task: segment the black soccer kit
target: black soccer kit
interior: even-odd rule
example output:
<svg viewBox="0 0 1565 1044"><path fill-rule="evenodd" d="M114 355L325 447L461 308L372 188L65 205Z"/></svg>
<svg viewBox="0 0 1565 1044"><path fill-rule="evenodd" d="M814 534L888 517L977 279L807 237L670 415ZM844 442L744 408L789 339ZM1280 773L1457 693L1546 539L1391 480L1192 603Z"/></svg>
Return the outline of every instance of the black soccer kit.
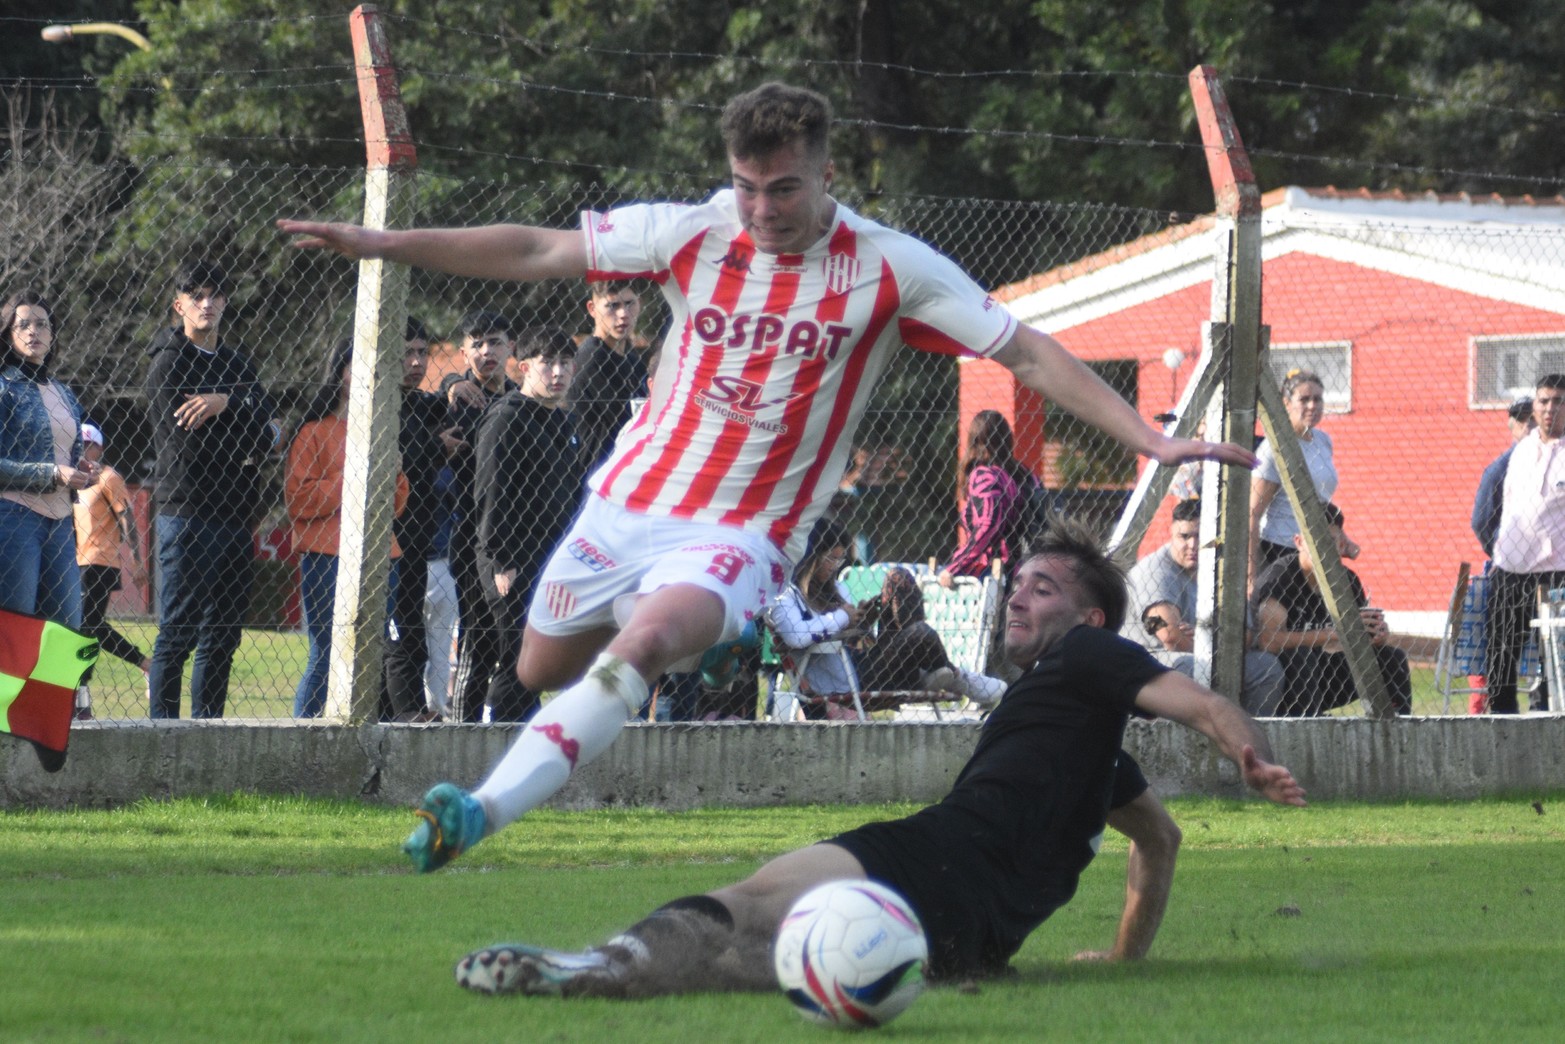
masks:
<svg viewBox="0 0 1565 1044"><path fill-rule="evenodd" d="M939 803L902 820L869 824L829 840L858 857L869 877L888 884L907 898L924 924L930 947L930 975L936 979L991 974L1002 970L1029 934L1075 893L1079 876L1096 853L1113 793L1137 796L1145 789L1144 779L1115 781L1123 730L1139 689L1166 670L1140 646L1104 629L1082 625L1071 630L1013 685L985 723L980 740L949 794ZM1127 757L1125 772L1140 773Z"/></svg>

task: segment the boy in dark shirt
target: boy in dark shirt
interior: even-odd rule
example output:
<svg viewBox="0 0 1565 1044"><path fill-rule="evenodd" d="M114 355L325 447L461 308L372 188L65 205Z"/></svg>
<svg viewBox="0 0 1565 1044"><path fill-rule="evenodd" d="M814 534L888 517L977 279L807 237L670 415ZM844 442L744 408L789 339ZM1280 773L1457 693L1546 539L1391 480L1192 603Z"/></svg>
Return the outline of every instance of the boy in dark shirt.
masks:
<svg viewBox="0 0 1565 1044"><path fill-rule="evenodd" d="M563 406L574 374L576 345L570 336L555 327L526 331L516 345L522 384L491 405L479 425L475 453L476 563L484 592L487 617L475 635L473 690L488 666L487 700L491 721L522 721L537 709L540 694L521 685L515 671L526 613L536 576L577 512L583 488L583 471L572 415Z"/></svg>

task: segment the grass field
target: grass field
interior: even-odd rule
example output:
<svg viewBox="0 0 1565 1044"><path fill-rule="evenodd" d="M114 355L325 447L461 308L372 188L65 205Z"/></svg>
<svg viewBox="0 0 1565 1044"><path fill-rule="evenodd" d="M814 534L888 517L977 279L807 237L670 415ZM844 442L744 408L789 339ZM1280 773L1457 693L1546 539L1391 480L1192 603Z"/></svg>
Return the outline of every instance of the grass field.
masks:
<svg viewBox="0 0 1565 1044"><path fill-rule="evenodd" d="M599 941L665 899L732 881L772 854L899 808L802 808L746 811L534 813L438 876L411 875L394 849L412 822L407 812L362 805L244 797L150 804L109 812L1 813L0 1041L422 1041L477 1040L679 1042L824 1039L775 995L701 996L630 1003L495 999L469 995L452 984L450 965L466 950L505 938L573 946ZM1565 794L1454 804L1322 804L1303 811L1208 799L1170 802L1186 836L1170 912L1151 960L1133 967L1070 964L1073 952L1109 943L1122 899L1124 851L1112 837L1075 899L1032 937L1007 980L932 990L882 1036L907 1040L1559 1040L1565 1009L1558 978L1565 952Z"/></svg>

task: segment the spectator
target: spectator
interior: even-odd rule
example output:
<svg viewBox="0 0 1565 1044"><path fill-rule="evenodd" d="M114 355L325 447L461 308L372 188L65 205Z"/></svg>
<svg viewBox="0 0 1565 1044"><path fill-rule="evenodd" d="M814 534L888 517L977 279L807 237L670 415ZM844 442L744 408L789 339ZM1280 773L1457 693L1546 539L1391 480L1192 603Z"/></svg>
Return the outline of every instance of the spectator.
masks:
<svg viewBox="0 0 1565 1044"><path fill-rule="evenodd" d="M643 305L630 280L589 281L587 310L594 323L593 333L581 343L568 403L581 444L583 472L590 472L606 457L616 437L631 418L633 401L647 399L649 380L644 348L636 345L636 327Z"/></svg>
<svg viewBox="0 0 1565 1044"><path fill-rule="evenodd" d="M1186 628L1194 624L1197 611L1197 582L1198 538L1201 503L1199 499L1183 500L1175 505L1168 544L1137 562L1127 576L1131 611L1122 636L1146 646L1160 662L1193 678L1194 672L1193 645L1177 648L1142 626L1150 607L1156 603L1172 603ZM1274 654L1250 647L1245 653L1243 669L1244 680L1239 701L1254 717L1274 716L1284 693L1284 670Z"/></svg>
<svg viewBox="0 0 1565 1044"><path fill-rule="evenodd" d="M244 350L225 341L219 333L230 290L226 273L212 262L196 260L183 263L175 274L173 309L177 322L154 336L145 389L152 417L155 469L158 631L149 672L149 712L153 718L178 718L183 667L194 650L190 710L193 719L223 716L231 668L248 611L252 582L253 524L260 511L261 463L277 442L276 410Z"/></svg>
<svg viewBox="0 0 1565 1044"><path fill-rule="evenodd" d="M893 594L887 599L884 589L876 612L892 622L878 641L862 652L848 646L860 693L917 689L945 688L984 704L993 704L1004 690L1005 682L953 667L937 632L923 619L921 596L915 609L902 584L918 590L904 570L894 570L887 576ZM778 599L769 617L775 634L784 645L797 650L835 639L849 641L863 637L856 629L869 605L855 606L836 577L848 559L852 537L837 524L823 519L814 526L806 552L794 574L794 582ZM801 682L802 691L819 699L804 702L806 718L837 716L833 709L854 691L854 682L840 656L816 655L808 659ZM890 576L900 573L906 580L891 581Z"/></svg>
<svg viewBox="0 0 1565 1044"><path fill-rule="evenodd" d="M110 595L122 586L122 553L129 549L134 584L144 586L149 578L141 553L138 531L125 480L117 470L100 462L105 448L102 431L88 422L81 426L83 445L82 460L100 465L99 482L78 492L74 512L77 553L76 560L81 573L82 605L82 631L98 640L101 650L132 664L146 674L151 660L133 643L106 621ZM93 667L88 667L77 693L76 718L83 721L92 717L89 688Z"/></svg>
<svg viewBox="0 0 1565 1044"><path fill-rule="evenodd" d="M1286 491L1282 489L1275 445L1268 439L1256 449L1260 462L1252 479L1250 508L1249 575L1253 589L1261 570L1274 561L1291 558L1300 525ZM1330 435L1318 427L1324 414L1324 383L1313 371L1294 369L1289 372L1282 383L1281 392L1292 428L1305 461L1317 497L1323 502L1331 501L1338 484ZM1346 545L1346 558L1357 558L1357 547L1349 540Z"/></svg>
<svg viewBox="0 0 1565 1044"><path fill-rule="evenodd" d="M960 465L959 480L965 491L963 522L966 538L939 574L940 585L950 588L956 576L984 576L994 557L1009 565L1021 551L1023 542L1042 533L1029 533L1028 505L1042 497L1042 484L1014 454L1014 438L1009 424L999 412L985 409L976 414L970 426L965 460ZM1031 524L1046 524L1046 511Z"/></svg>
<svg viewBox="0 0 1565 1044"><path fill-rule="evenodd" d="M331 356L326 381L305 408L299 427L288 449L285 479L285 502L292 525L291 541L300 568L300 599L309 645L306 667L295 692L294 717L319 717L324 707L327 686L341 527L344 473L348 437L347 410L351 384L351 342L342 341ZM399 516L406 505L409 489L405 474L397 475L394 509ZM401 553L396 539L391 536L391 556L394 563Z"/></svg>
<svg viewBox="0 0 1565 1044"><path fill-rule="evenodd" d="M1532 397L1517 398L1508 406L1506 422L1511 441L1510 446L1484 469L1476 492L1470 526L1489 560L1484 567L1485 576L1493 566L1493 543L1500 524L1503 501L1503 485L1513 447L1534 428ZM1469 714L1483 714L1487 707L1487 686L1485 676L1469 674Z"/></svg>
<svg viewBox="0 0 1565 1044"><path fill-rule="evenodd" d="M1286 674L1286 693L1278 713L1288 716L1311 716L1348 704L1359 697L1335 625L1320 593L1320 577L1300 535L1294 536L1296 556L1272 562L1257 579L1253 598L1259 646L1278 655ZM1358 576L1348 569L1353 599L1360 612L1396 713L1407 714L1411 709L1411 681L1407 656L1389 643L1391 636L1380 610L1368 607L1368 600ZM1340 554L1346 542L1343 514L1334 504L1322 504Z"/></svg>
<svg viewBox="0 0 1565 1044"><path fill-rule="evenodd" d="M444 718L450 715L452 665L455 659L458 612L457 590L450 565L449 551L453 527L452 488L454 484L453 469L448 461L439 471L436 480L436 509L438 524L435 528L425 594L424 611L428 656L424 679L426 705L436 717ZM460 453L464 444L460 444L453 453Z"/></svg>
<svg viewBox="0 0 1565 1044"><path fill-rule="evenodd" d="M485 597L485 614L471 631L470 659L463 666L473 673L459 680L467 693L486 692L490 721L522 721L540 706L540 693L521 684L516 672L525 615L539 570L574 517L583 493L583 467L571 413L563 408L571 383L577 349L574 339L558 328L539 328L525 332L518 345L522 384L492 405L479 424L475 459L476 557ZM573 553L591 556L592 549L579 547Z"/></svg>
<svg viewBox="0 0 1565 1044"><path fill-rule="evenodd" d="M99 480L99 465L82 456L81 407L70 389L50 375L57 322L49 301L36 291L24 290L9 296L0 308L0 470L0 607L46 618L76 629L82 625L81 581L76 559L71 492L87 489Z"/></svg>
<svg viewBox="0 0 1565 1044"><path fill-rule="evenodd" d="M1478 487L1472 512L1471 527L1486 556L1493 560L1495 538L1500 525L1503 501L1503 487L1511 456L1516 444L1535 428L1532 397L1522 397L1512 402L1507 411L1507 427L1510 437L1510 445L1483 470Z"/></svg>
<svg viewBox="0 0 1565 1044"><path fill-rule="evenodd" d="M1548 374L1537 379L1532 405L1535 427L1514 445L1503 481L1501 518L1493 545L1493 564L1489 574L1485 668L1489 713L1517 714L1516 674L1539 589L1547 591L1565 583L1565 466L1560 440L1565 424L1565 374ZM1531 690L1531 710L1548 710L1547 681Z"/></svg>
<svg viewBox="0 0 1565 1044"><path fill-rule="evenodd" d="M437 536L445 512L438 474L460 443L455 426L447 427L447 405L440 396L420 390L428 364L429 334L419 319L408 317L405 333L399 439L402 470L408 481L407 508L397 517L393 532L401 551L385 665L387 705L382 715L400 721L434 720L444 702L429 702L424 688L427 669L431 657L426 626L426 609L431 559L435 557ZM450 635L447 631L447 650L439 655L447 658Z"/></svg>
<svg viewBox="0 0 1565 1044"><path fill-rule="evenodd" d="M451 421L462 444L452 461L452 526L449 548L450 567L456 585L459 629L457 669L452 692L452 716L458 721L481 722L491 671L474 657L483 657L487 641L481 633L488 615L484 589L475 554L477 518L474 451L479 424L489 406L518 386L506 376L506 365L514 350L513 329L508 319L493 311L474 311L463 318L461 325L461 349L468 368L461 374L450 374L441 383L448 402Z"/></svg>

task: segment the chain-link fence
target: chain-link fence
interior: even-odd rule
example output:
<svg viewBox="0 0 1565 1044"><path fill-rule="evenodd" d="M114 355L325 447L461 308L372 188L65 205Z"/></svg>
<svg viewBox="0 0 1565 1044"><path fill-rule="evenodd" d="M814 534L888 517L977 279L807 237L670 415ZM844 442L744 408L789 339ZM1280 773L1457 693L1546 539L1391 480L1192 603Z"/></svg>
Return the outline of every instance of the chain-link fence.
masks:
<svg viewBox="0 0 1565 1044"><path fill-rule="evenodd" d="M93 716L132 720L168 713L280 718L318 709L326 664L345 437L341 343L351 335L356 269L340 259L288 249L270 219L290 215L356 219L362 211L362 170L93 163L41 148L11 155L3 166L6 237L0 256L4 294L31 287L48 297L52 373L102 437L105 478L86 491L8 489L6 509L48 519L75 512L85 622L106 640L88 687ZM1421 713L1466 703L1434 670L1460 564L1486 559L1469 523L1484 468L1512 443L1506 419L1515 399L1535 395L1540 418L1560 391L1534 391L1538 375L1565 370L1565 208L1560 202L1289 191L1267 198L1263 279L1273 378L1308 369L1296 425L1319 490L1345 513L1351 567L1363 582L1391 688ZM499 622L515 608L495 591L492 531L503 528L532 564L577 505L564 453L506 433L485 409L507 385L474 366L484 332L532 345L553 329L577 342L594 331L585 286L496 284L414 271L407 308L430 351L404 407L393 635L404 646L387 687L384 713L472 720L517 718L535 698L510 686L515 627ZM994 290L1020 318L1054 333L1149 418L1171 410L1200 356L1219 244L1205 220L1172 224L1167 212L1114 207L883 196L844 203L939 246ZM1020 472L1007 510L1067 513L1107 528L1128 496L1137 466L1120 448L1016 386L996 365L904 351L882 384L858 433L838 507L861 559L950 567L968 541L1007 533L968 510L964 447L981 412L993 410L1014 434L1017 460L1042 482L1036 497ZM1292 540L1281 497L1262 521L1246 705L1301 713L1358 706ZM1524 634L1536 589L1562 586L1551 566L1549 507L1565 480L1549 470L1553 443L1533 440L1508 482L1497 540L1514 543L1501 634ZM622 201L612 185L564 198L532 186L420 175L414 184L420 225L471 225L507 219L570 228L578 211ZM1158 598L1137 597L1126 633L1177 648L1194 612L1183 530L1170 498L1140 548ZM655 287L638 285L637 352L655 346L668 317ZM665 700L693 713L754 713L759 693L724 699L710 693ZM181 264L201 259L222 267L183 289L224 291L219 317L175 284ZM204 356L186 343L205 323L231 355ZM572 411L621 415L621 398L596 403L577 392ZM659 198L699 200L711 186L669 183ZM478 636L462 671L452 671L462 629ZM477 310L504 317L487 332L463 320ZM518 383L524 370L512 357L498 371ZM142 670L160 648L153 693ZM1175 496L1200 489L1188 475Z"/></svg>

